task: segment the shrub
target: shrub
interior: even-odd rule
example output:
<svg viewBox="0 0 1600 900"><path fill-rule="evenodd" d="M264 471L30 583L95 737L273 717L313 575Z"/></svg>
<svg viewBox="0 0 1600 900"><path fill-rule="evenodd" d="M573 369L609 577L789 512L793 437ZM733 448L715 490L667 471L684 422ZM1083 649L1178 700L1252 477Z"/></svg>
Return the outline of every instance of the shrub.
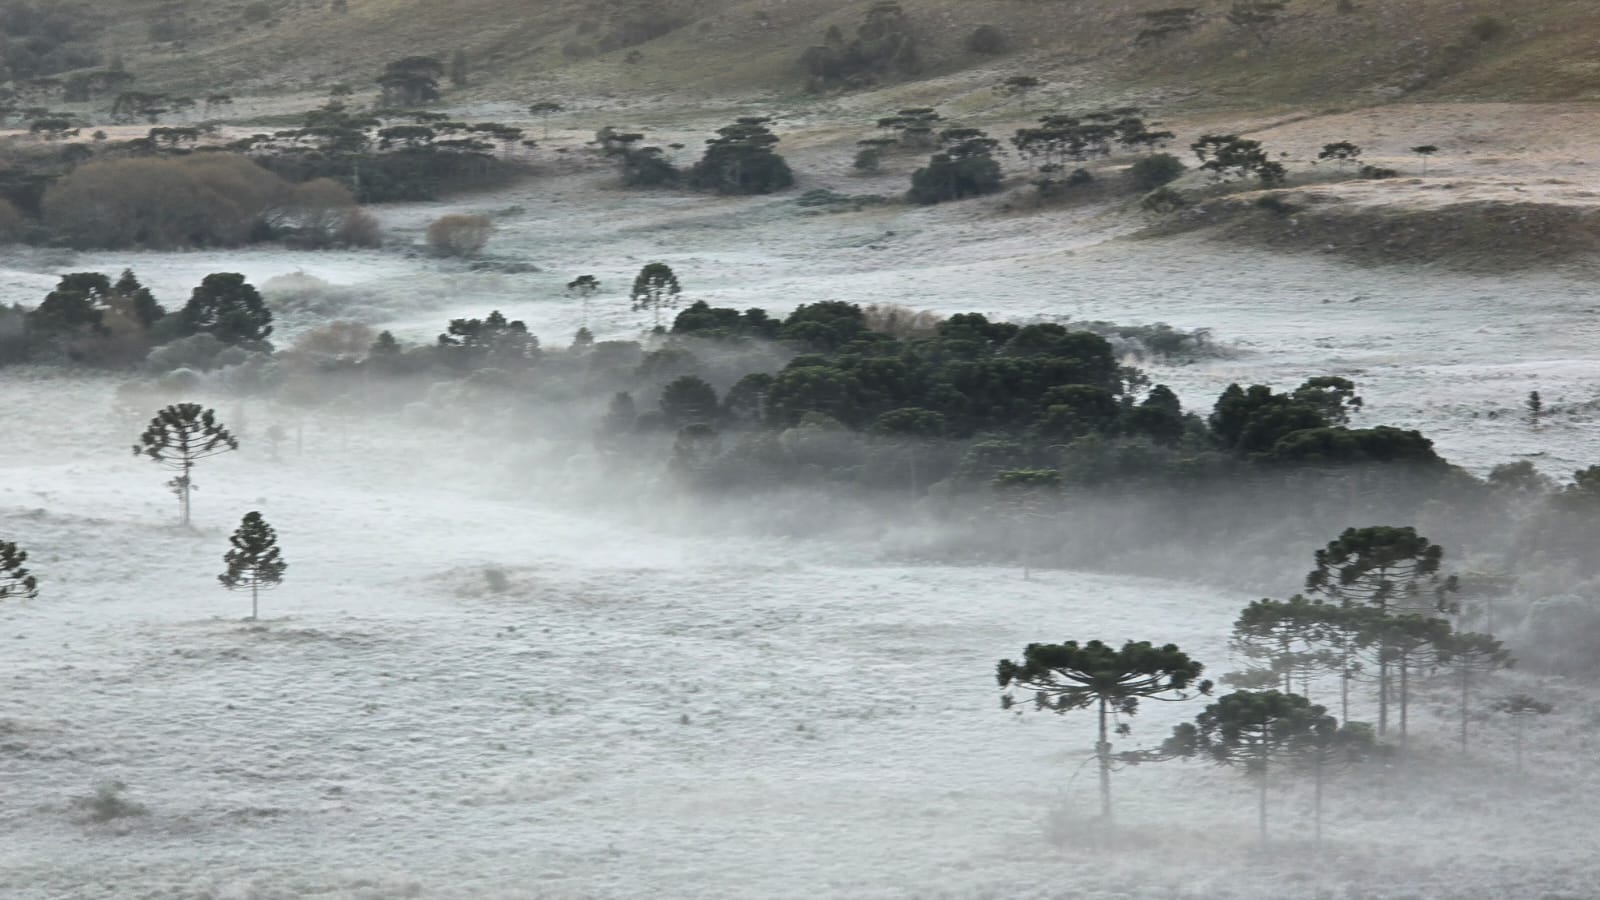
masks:
<svg viewBox="0 0 1600 900"><path fill-rule="evenodd" d="M494 227L492 220L486 216L478 215L452 214L437 219L427 228L427 244L436 255L448 257L468 257L476 255L484 248Z"/></svg>
<svg viewBox="0 0 1600 900"><path fill-rule="evenodd" d="M374 248L382 245L382 231L380 222L375 216L361 208L355 208L346 214L336 235L336 243L346 247L357 247Z"/></svg>
<svg viewBox="0 0 1600 900"><path fill-rule="evenodd" d="M1502 19L1492 16L1480 16L1469 27L1469 32L1473 37L1482 42L1489 42L1504 36L1508 32L1508 27Z"/></svg>
<svg viewBox="0 0 1600 900"><path fill-rule="evenodd" d="M1003 53L1007 48L1007 41L1004 34L995 26L988 24L979 26L966 37L964 45L968 52L990 55Z"/></svg>
<svg viewBox="0 0 1600 900"><path fill-rule="evenodd" d="M146 815L148 810L141 804L124 799L121 793L126 789L126 785L119 781L108 781L97 785L92 795L74 798L71 802L73 808L83 812L87 821L102 823L121 818Z"/></svg>
<svg viewBox="0 0 1600 900"><path fill-rule="evenodd" d="M881 166L883 155L882 150L876 147L866 147L858 151L853 159L852 166L855 170L862 172L877 172Z"/></svg>
<svg viewBox="0 0 1600 900"><path fill-rule="evenodd" d="M1399 176L1399 171L1390 168L1368 165L1364 165L1358 172L1358 176L1363 179L1376 180L1391 179Z"/></svg>
<svg viewBox="0 0 1600 900"><path fill-rule="evenodd" d="M1175 212L1190 205L1190 201L1181 193L1169 187L1161 187L1145 196L1141 201L1141 207L1149 211L1164 214Z"/></svg>
<svg viewBox="0 0 1600 900"><path fill-rule="evenodd" d="M1187 167L1175 156L1165 153L1160 153L1138 159L1127 171L1128 177L1135 188L1143 192L1151 191L1166 185L1181 176Z"/></svg>
<svg viewBox="0 0 1600 900"><path fill-rule="evenodd" d="M171 159L120 159L91 162L71 172L46 191L43 202L44 224L62 240L76 247L166 249L199 246L234 246L258 238L271 231L266 219L269 212L280 208L290 189L283 180L238 155L214 153Z"/></svg>
<svg viewBox="0 0 1600 900"><path fill-rule="evenodd" d="M1002 185L1002 171L998 162L985 154L956 159L945 153L938 153L930 158L929 165L913 172L912 186L908 194L909 199L920 204L931 204L998 192Z"/></svg>

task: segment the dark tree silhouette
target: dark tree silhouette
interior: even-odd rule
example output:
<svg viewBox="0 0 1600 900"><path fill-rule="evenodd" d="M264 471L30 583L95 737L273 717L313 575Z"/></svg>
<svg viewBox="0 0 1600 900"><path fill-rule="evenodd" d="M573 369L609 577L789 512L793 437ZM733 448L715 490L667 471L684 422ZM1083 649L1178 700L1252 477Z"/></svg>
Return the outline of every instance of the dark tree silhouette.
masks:
<svg viewBox="0 0 1600 900"><path fill-rule="evenodd" d="M0 601L16 598L29 599L37 597L37 579L24 564L28 558L27 552L20 549L15 542L0 541Z"/></svg>
<svg viewBox="0 0 1600 900"><path fill-rule="evenodd" d="M1427 169L1428 159L1439 152L1440 148L1434 145L1421 145L1410 148L1412 153L1413 152L1423 159L1422 175L1426 177Z"/></svg>
<svg viewBox="0 0 1600 900"><path fill-rule="evenodd" d="M250 590L252 604L251 620L258 618L259 591L274 588L281 583L287 564L281 557L275 530L267 524L259 512L245 514L240 525L230 538L231 549L224 555L226 571L218 576L219 582L228 590Z"/></svg>
<svg viewBox="0 0 1600 900"><path fill-rule="evenodd" d="M1210 694L1211 682L1198 680L1204 668L1170 643L1158 648L1147 642L1127 642L1119 651L1095 639L1081 646L1075 640L1059 644L1028 644L1021 663L1001 659L997 667L997 678L1001 688L1014 687L1034 692L1033 702L1037 710L1059 713L1096 707L1098 716L1097 752L1102 816L1108 825L1112 820L1110 777L1112 759L1109 738L1110 717L1117 715L1135 715L1140 700L1187 701L1191 684L1202 694ZM1011 709L1017 702L1011 691L1002 695L1002 708ZM1118 733L1126 733L1127 725L1118 725Z"/></svg>
<svg viewBox="0 0 1600 900"><path fill-rule="evenodd" d="M412 56L388 63L383 73L376 79L382 90L382 101L385 106L412 106L434 101L440 98L438 81L445 73L445 65L436 58L425 56Z"/></svg>
<svg viewBox="0 0 1600 900"><path fill-rule="evenodd" d="M658 329L661 324L661 313L664 308L676 308L681 288L677 277L668 264L654 262L644 266L634 280L630 293L631 308L635 311L647 309L652 311L655 325Z"/></svg>
<svg viewBox="0 0 1600 900"><path fill-rule="evenodd" d="M718 137L708 140L704 155L690 170L688 180L690 187L727 194L763 194L787 188L793 184L793 175L785 160L773 150L780 139L766 126L770 119L759 117L743 117L717 131Z"/></svg>
<svg viewBox="0 0 1600 900"><path fill-rule="evenodd" d="M1444 667L1455 670L1460 680L1459 725L1459 741L1462 752L1466 753L1468 747L1469 707L1471 680L1474 673L1486 673L1499 669L1515 667L1515 660L1499 641L1489 634L1477 633L1453 633L1439 647L1439 660Z"/></svg>
<svg viewBox="0 0 1600 900"><path fill-rule="evenodd" d="M195 464L200 460L238 449L238 440L216 420L214 410L204 409L198 404L185 403L169 406L159 411L140 438L140 443L133 446L134 456L143 455L179 473L167 484L178 496L181 510L181 525L190 525L190 493L195 488L191 473Z"/></svg>
<svg viewBox="0 0 1600 900"><path fill-rule="evenodd" d="M564 105L559 102L551 100L543 100L535 102L529 106L529 113L541 118L543 126L543 137L547 141L550 137L549 122L550 116L565 109Z"/></svg>
<svg viewBox="0 0 1600 900"><path fill-rule="evenodd" d="M1514 748L1516 768L1519 773L1523 768L1523 747L1525 722L1532 717L1550 714L1554 709L1553 705L1536 699L1527 695L1519 694L1507 697L1495 703L1493 709L1511 717L1514 724Z"/></svg>
<svg viewBox="0 0 1600 900"><path fill-rule="evenodd" d="M1197 716L1195 723L1178 725L1162 749L1169 755L1186 756L1204 755L1220 765L1241 766L1258 784L1258 822L1262 844L1268 841L1268 813L1267 796L1270 773L1275 761L1281 760L1310 731L1337 727L1323 706L1312 704L1300 695L1272 690L1263 692L1237 691L1222 697Z"/></svg>
<svg viewBox="0 0 1600 900"><path fill-rule="evenodd" d="M193 290L191 297L179 314L184 335L208 333L227 344L257 344L266 340L273 332L272 313L255 287L246 282L244 275L237 273L214 273L205 277L200 285Z"/></svg>
<svg viewBox="0 0 1600 900"><path fill-rule="evenodd" d="M1374 526L1358 529L1352 527L1315 554L1315 567L1306 577L1306 593L1343 605L1371 607L1386 616L1399 612L1428 613L1436 612L1455 613L1458 607L1450 596L1460 589L1455 576L1440 577L1443 549L1409 527ZM1387 734L1391 684L1390 671L1391 655L1379 650L1379 735Z"/></svg>

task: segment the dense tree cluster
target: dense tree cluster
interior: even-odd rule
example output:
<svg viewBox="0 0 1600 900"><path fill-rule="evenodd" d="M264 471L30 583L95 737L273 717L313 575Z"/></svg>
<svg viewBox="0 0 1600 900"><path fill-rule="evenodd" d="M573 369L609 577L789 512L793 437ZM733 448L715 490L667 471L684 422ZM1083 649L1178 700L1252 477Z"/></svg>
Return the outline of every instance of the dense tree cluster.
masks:
<svg viewBox="0 0 1600 900"><path fill-rule="evenodd" d="M802 55L800 61L808 76L811 90L842 86L848 87L864 85L893 74L908 74L916 72L920 66L916 37L911 23L902 5L894 0L879 0L869 7L850 39L837 25L828 27L822 43L808 48Z"/></svg>

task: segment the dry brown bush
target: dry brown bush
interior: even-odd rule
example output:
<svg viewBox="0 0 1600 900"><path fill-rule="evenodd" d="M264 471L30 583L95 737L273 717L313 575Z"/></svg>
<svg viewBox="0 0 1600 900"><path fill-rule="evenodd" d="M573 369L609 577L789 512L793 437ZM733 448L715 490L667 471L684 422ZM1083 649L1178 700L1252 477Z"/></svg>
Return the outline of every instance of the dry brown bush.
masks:
<svg viewBox="0 0 1600 900"><path fill-rule="evenodd" d="M123 159L92 162L78 168L51 187L44 197L44 222L57 236L76 247L125 247L167 248L243 244L259 233L269 216L282 209L291 189L287 183L242 156L210 152L177 159Z"/></svg>
<svg viewBox="0 0 1600 900"><path fill-rule="evenodd" d="M441 256L472 257L482 250L494 228L493 222L489 217L480 215L450 214L437 219L427 228L427 244L434 253Z"/></svg>
<svg viewBox="0 0 1600 900"><path fill-rule="evenodd" d="M894 303L875 303L863 308L864 325L867 329L903 340L935 337L938 332L938 328L945 320L944 316L925 310L917 310Z"/></svg>
<svg viewBox="0 0 1600 900"><path fill-rule="evenodd" d="M377 336L375 331L368 325L356 321L338 320L306 331L297 338L290 350L290 354L302 354L310 358L328 360L338 359L358 360L366 356Z"/></svg>
<svg viewBox="0 0 1600 900"><path fill-rule="evenodd" d="M337 235L337 244L348 247L379 247L382 242L382 232L380 222L375 216L363 209L357 207L345 216Z"/></svg>

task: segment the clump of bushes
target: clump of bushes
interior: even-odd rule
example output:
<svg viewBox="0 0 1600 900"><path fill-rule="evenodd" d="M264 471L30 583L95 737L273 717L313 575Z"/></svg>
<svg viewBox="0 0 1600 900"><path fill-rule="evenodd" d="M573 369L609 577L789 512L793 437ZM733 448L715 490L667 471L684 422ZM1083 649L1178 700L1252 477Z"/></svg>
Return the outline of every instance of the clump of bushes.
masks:
<svg viewBox="0 0 1600 900"><path fill-rule="evenodd" d="M988 55L994 55L1004 53L1008 47L1008 43L1004 34L995 26L988 24L979 26L967 36L964 42L965 49L969 52Z"/></svg>
<svg viewBox="0 0 1600 900"><path fill-rule="evenodd" d="M1177 157L1166 153L1160 153L1140 158L1127 169L1127 176L1134 187L1141 192L1148 192L1161 187L1175 180L1183 174L1187 168Z"/></svg>
<svg viewBox="0 0 1600 900"><path fill-rule="evenodd" d="M427 244L432 252L441 257L472 257L482 251L493 231L494 223L489 217L481 215L453 214L441 217L430 224L427 230Z"/></svg>
<svg viewBox="0 0 1600 900"><path fill-rule="evenodd" d="M123 818L147 815L148 809L141 804L126 799L122 796L127 787L122 781L108 781L97 785L93 794L74 798L71 802L71 806L82 813L87 822L103 823Z"/></svg>

